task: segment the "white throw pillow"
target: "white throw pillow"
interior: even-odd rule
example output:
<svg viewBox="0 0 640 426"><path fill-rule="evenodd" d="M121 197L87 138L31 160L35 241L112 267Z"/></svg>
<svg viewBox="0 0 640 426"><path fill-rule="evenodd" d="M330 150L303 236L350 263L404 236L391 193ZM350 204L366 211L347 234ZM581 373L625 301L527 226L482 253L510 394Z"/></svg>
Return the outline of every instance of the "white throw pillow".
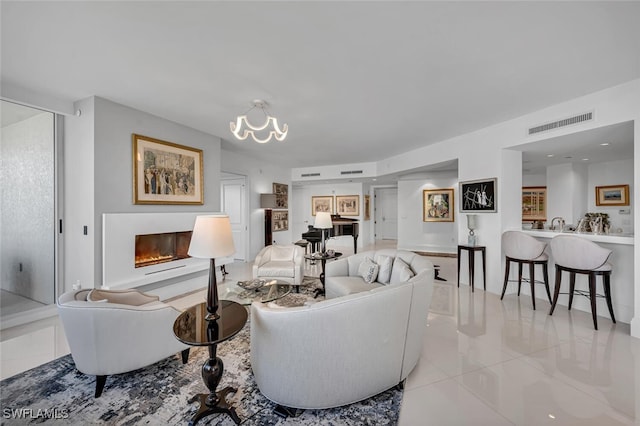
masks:
<svg viewBox="0 0 640 426"><path fill-rule="evenodd" d="M372 283L376 280L378 273L379 266L372 260L373 259L366 257L359 266L358 271L358 275L362 276L366 283Z"/></svg>
<svg viewBox="0 0 640 426"><path fill-rule="evenodd" d="M401 283L407 281L415 275L408 264L398 257L396 257L393 263L392 271L390 281L391 284Z"/></svg>
<svg viewBox="0 0 640 426"><path fill-rule="evenodd" d="M293 258L294 247L281 247L274 245L271 249L271 255L270 257L272 261L291 261Z"/></svg>
<svg viewBox="0 0 640 426"><path fill-rule="evenodd" d="M393 263L394 258L391 256L381 255L377 255L374 261L378 264L379 268L377 280L380 283L384 284L388 284L390 281Z"/></svg>

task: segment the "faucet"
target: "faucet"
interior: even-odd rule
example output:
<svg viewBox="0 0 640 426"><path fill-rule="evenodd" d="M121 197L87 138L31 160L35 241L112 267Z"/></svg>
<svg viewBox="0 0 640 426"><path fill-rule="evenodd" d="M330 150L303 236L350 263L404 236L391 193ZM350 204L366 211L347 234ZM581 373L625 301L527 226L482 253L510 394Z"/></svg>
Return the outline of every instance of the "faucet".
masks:
<svg viewBox="0 0 640 426"><path fill-rule="evenodd" d="M561 217L554 217L551 222L550 230L556 230L556 228L554 224L557 219L559 224L558 232L562 232L565 224L565 220Z"/></svg>

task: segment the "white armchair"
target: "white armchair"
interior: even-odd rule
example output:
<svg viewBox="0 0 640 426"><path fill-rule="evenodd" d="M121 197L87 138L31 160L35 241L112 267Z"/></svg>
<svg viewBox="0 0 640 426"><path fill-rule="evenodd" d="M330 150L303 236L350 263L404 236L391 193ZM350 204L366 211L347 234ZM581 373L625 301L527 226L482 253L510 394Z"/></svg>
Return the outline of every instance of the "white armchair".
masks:
<svg viewBox="0 0 640 426"><path fill-rule="evenodd" d="M90 375L96 375L96 398L100 396L106 382L107 375L117 374L132 371L150 365L181 351L183 364L187 362L190 347L179 342L173 334L173 324L180 312L171 306L159 301L159 297L132 290L84 290L66 292L59 297L57 306L74 362L80 372Z"/></svg>
<svg viewBox="0 0 640 426"><path fill-rule="evenodd" d="M301 247L294 245L270 245L262 249L255 258L252 275L254 279L280 280L291 284L295 286L300 286L304 275L304 253Z"/></svg>

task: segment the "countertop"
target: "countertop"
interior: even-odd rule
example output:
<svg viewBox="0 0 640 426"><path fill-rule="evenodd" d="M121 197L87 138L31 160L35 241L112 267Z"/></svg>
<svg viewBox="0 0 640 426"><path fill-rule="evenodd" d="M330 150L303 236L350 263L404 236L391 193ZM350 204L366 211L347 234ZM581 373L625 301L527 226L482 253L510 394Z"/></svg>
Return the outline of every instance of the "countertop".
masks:
<svg viewBox="0 0 640 426"><path fill-rule="evenodd" d="M587 239L596 242L627 245L634 245L634 234L628 234L619 233L611 234L599 234L567 232L560 232L549 230L520 229L525 233L532 236L542 238L552 238L558 235L572 235Z"/></svg>

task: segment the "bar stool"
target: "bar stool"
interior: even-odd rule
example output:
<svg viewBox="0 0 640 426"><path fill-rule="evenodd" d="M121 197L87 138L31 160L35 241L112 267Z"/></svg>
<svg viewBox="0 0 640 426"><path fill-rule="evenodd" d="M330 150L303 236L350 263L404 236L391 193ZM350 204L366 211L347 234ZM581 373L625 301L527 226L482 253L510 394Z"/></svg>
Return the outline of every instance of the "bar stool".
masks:
<svg viewBox="0 0 640 426"><path fill-rule="evenodd" d="M556 264L556 273L554 297L549 315L553 314L559 294L562 272L566 271L570 273L570 282L568 310L572 306L574 291L590 299L594 327L597 331L596 297L605 297L612 321L616 323L611 299L610 278L613 266L607 261L613 251L604 248L593 242L580 237L565 235L560 235L553 238L550 243L552 254ZM575 274L588 274L589 291L575 290ZM603 279L604 295L596 294L596 278L599 274Z"/></svg>
<svg viewBox="0 0 640 426"><path fill-rule="evenodd" d="M525 264L529 265L529 280L531 288L531 293L533 309L536 310L535 301L535 290L534 285L537 283L544 283L550 304L551 298L548 276L548 255L544 253L546 247L546 243L539 241L535 238L522 232L516 231L505 231L502 235L502 246L505 253L506 261L504 283L501 297L501 301L504 297L508 282L511 262L516 262L518 265L518 296L520 295L523 265ZM535 265L542 265L544 281L535 281Z"/></svg>

